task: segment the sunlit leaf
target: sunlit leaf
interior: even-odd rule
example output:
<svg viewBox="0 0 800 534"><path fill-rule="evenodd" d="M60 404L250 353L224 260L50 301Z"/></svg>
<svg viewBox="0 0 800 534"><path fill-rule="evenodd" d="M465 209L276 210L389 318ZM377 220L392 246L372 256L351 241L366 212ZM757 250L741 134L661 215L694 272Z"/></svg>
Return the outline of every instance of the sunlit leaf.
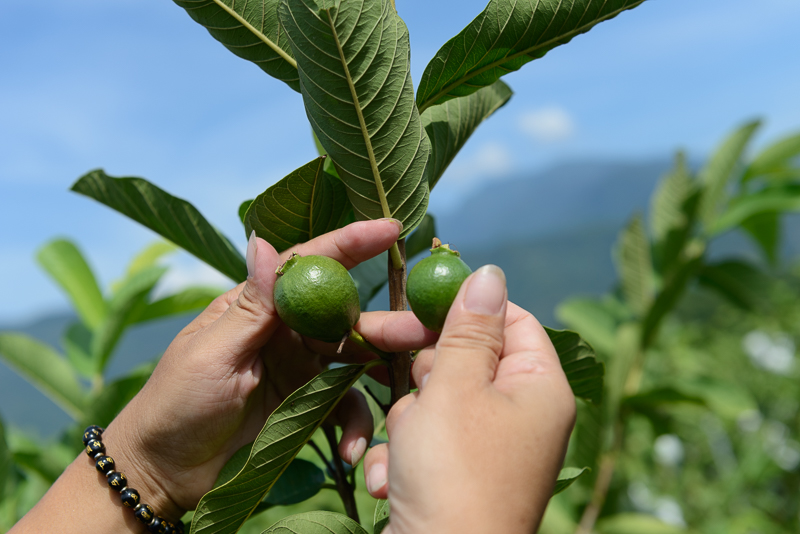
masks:
<svg viewBox="0 0 800 534"><path fill-rule="evenodd" d="M205 287L189 287L179 292L148 304L135 318L135 323L140 323L201 310L208 306L213 300L224 292L221 288Z"/></svg>
<svg viewBox="0 0 800 534"><path fill-rule="evenodd" d="M483 12L458 34L444 45L426 67L419 84L417 103L421 112L432 106L453 98L466 96L494 83L503 75L517 70L530 61L543 57L550 50L589 30L597 24L614 17L623 11L640 5L644 0L541 0L534 2L513 2L509 0L491 0Z"/></svg>
<svg viewBox="0 0 800 534"><path fill-rule="evenodd" d="M107 426L141 389L146 383L155 367L155 363L149 363L134 370L125 376L107 384L88 404L85 420L82 422L87 426L91 424L96 424L102 427Z"/></svg>
<svg viewBox="0 0 800 534"><path fill-rule="evenodd" d="M153 243L136 255L129 265L126 274L129 277L145 269L156 265L158 261L166 255L176 252L177 248L175 244L165 241L160 240Z"/></svg>
<svg viewBox="0 0 800 534"><path fill-rule="evenodd" d="M279 13L298 63L302 92L308 118L320 143L332 159L340 178L347 188L350 201L359 220L393 217L403 223L402 239L421 222L427 207L429 191L424 174L430 150L430 144L415 106L410 71L410 49L407 29L388 0L364 3L335 0L282 0Z"/></svg>
<svg viewBox="0 0 800 534"><path fill-rule="evenodd" d="M591 471L588 467L579 468L571 467L561 468L555 487L554 486L553 495L556 495L567 489L570 486L583 475Z"/></svg>
<svg viewBox="0 0 800 534"><path fill-rule="evenodd" d="M248 460L235 477L206 494L199 503L192 522L192 533L233 533L237 531L252 511L256 508L300 450L304 446L342 397L366 370L378 362L362 365L352 365L334 368L322 373L289 396L270 416L251 449Z"/></svg>
<svg viewBox="0 0 800 534"><path fill-rule="evenodd" d="M604 301L585 298L569 298L558 305L556 312L559 321L575 331L581 332L581 336L603 353L611 354L615 351L616 329L619 319Z"/></svg>
<svg viewBox="0 0 800 534"><path fill-rule="evenodd" d="M35 440L21 433L17 433L9 441L13 462L27 471L33 471L51 484L55 482L57 478L61 476L66 468L75 458L76 453L75 448L68 447L61 443L54 442L43 445L40 440Z"/></svg>
<svg viewBox="0 0 800 534"><path fill-rule="evenodd" d="M739 225L744 221L756 215L763 213L772 213L795 212L800 211L800 185L775 186L755 193L742 195L732 200L726 210L716 220L714 225L709 229L709 233L713 235L729 230Z"/></svg>
<svg viewBox="0 0 800 534"><path fill-rule="evenodd" d="M760 125L760 121L753 121L742 126L723 141L700 172L698 178L704 189L700 209L700 218L707 231L712 234L716 233L710 229L718 225L716 220L726 200L728 186L736 176L735 171L739 170L744 152L756 130Z"/></svg>
<svg viewBox="0 0 800 534"><path fill-rule="evenodd" d="M78 421L82 417L86 401L86 397L70 364L49 346L23 334L8 332L2 332L0 336L0 357L12 368L41 391L72 417Z"/></svg>
<svg viewBox="0 0 800 534"><path fill-rule="evenodd" d="M597 522L596 529L599 534L689 534L686 529L665 523L653 516L639 513L621 513L602 518Z"/></svg>
<svg viewBox="0 0 800 534"><path fill-rule="evenodd" d="M389 523L390 515L390 504L388 500L382 499L377 501L373 518L373 534L380 534Z"/></svg>
<svg viewBox="0 0 800 534"><path fill-rule="evenodd" d="M684 203L693 190L693 183L684 152L678 152L675 157L675 161L672 168L661 180L651 200L650 225L654 241L661 241L666 237L669 231L686 225L687 219L683 209Z"/></svg>
<svg viewBox="0 0 800 534"><path fill-rule="evenodd" d="M266 73L284 82L295 91L300 91L296 65L277 16L277 7L280 0L252 0L248 1L224 0L174 0L176 4L183 8L198 23L205 27L214 38L239 57L254 63Z"/></svg>
<svg viewBox="0 0 800 534"><path fill-rule="evenodd" d="M760 306L766 304L768 289L771 284L770 278L764 273L754 266L745 262L736 260L730 260L703 265L698 274L698 281L703 285L716 291L735 305L747 311L754 311Z"/></svg>
<svg viewBox="0 0 800 534"><path fill-rule="evenodd" d="M245 280L247 276L245 260L228 239L212 226L190 203L173 196L141 178L112 178L100 170L95 170L83 176L72 186L72 190L94 199L135 220L181 247L235 281L240 282Z"/></svg>
<svg viewBox="0 0 800 534"><path fill-rule="evenodd" d="M314 511L290 516L280 520L265 530L262 534L367 534L366 530L353 520L342 514L324 511Z"/></svg>
<svg viewBox="0 0 800 534"><path fill-rule="evenodd" d="M649 242L640 216L635 216L628 225L621 233L617 250L618 260L618 269L623 293L628 304L636 315L641 316L645 314L653 301L654 295L654 276Z"/></svg>
<svg viewBox="0 0 800 534"><path fill-rule="evenodd" d="M75 370L85 377L90 378L94 376L95 370L91 355L91 347L93 334L83 322L75 322L67 328L62 339L62 343L67 359L71 364Z"/></svg>
<svg viewBox="0 0 800 534"><path fill-rule="evenodd" d="M514 92L502 81L498 81L464 98L453 99L438 105L430 107L421 115L422 123L431 142L432 151L426 171L426 177L431 191L453 159L480 124L497 110L508 102Z"/></svg>
<svg viewBox="0 0 800 534"><path fill-rule="evenodd" d="M742 178L743 182L759 177L765 177L769 178L775 175L781 176L787 166L793 166L797 168L798 164L792 165L793 161L800 156L800 133L784 137L764 149L751 161Z"/></svg>
<svg viewBox="0 0 800 534"><path fill-rule="evenodd" d="M546 331L558 354L562 366L575 396L589 400L597 405L602 401L604 368L603 363L596 361L596 355L592 347L581 338L579 334L566 330L555 330L545 327Z"/></svg>
<svg viewBox="0 0 800 534"><path fill-rule="evenodd" d="M64 239L59 239L50 242L40 248L37 254L37 261L60 286L66 292L79 316L89 328L96 329L106 316L106 303L94 275L82 254L72 242Z"/></svg>
<svg viewBox="0 0 800 534"><path fill-rule="evenodd" d="M243 219L247 236L255 229L257 235L273 245L277 251L281 252L297 244L302 243L343 226L347 213L350 208L346 190L341 181L324 172L325 157L319 157L297 169L259 195L250 205Z"/></svg>

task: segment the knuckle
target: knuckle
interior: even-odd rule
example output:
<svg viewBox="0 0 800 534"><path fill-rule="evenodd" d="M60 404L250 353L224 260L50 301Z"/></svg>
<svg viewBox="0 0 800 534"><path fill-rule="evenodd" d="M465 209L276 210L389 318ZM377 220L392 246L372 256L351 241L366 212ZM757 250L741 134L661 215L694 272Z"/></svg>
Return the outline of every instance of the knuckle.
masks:
<svg viewBox="0 0 800 534"><path fill-rule="evenodd" d="M461 349L482 347L499 354L503 348L504 340L503 330L478 317L471 317L457 323L445 329L437 344L439 349Z"/></svg>

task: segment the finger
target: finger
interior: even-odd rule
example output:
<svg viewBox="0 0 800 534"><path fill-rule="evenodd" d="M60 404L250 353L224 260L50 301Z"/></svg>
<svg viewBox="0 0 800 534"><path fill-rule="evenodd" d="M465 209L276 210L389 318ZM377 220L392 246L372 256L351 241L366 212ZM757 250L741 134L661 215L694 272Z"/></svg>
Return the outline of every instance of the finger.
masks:
<svg viewBox="0 0 800 534"><path fill-rule="evenodd" d="M385 421L387 435L390 441L397 422L401 419L406 410L415 402L419 394L417 391L406 395L397 401L386 416L386 423Z"/></svg>
<svg viewBox="0 0 800 534"><path fill-rule="evenodd" d="M493 380L504 342L504 326L507 303L507 295L505 277L501 269L493 264L479 269L464 281L449 311L442 333L436 345L436 350L428 386L432 387L440 380L458 383L458 391L472 391L472 387L489 384Z"/></svg>
<svg viewBox="0 0 800 534"><path fill-rule="evenodd" d="M273 290L277 275L275 271L280 264L278 254L270 244L253 233L248 243L247 256L248 278L234 300L219 318L202 331L203 340L212 353L228 355L235 361L226 363L234 364L248 356L256 356L259 350L267 341L280 323L273 302ZM229 292L225 298L231 299L235 293Z"/></svg>
<svg viewBox="0 0 800 534"><path fill-rule="evenodd" d="M431 346L420 351L415 358L412 368L412 379L417 388L422 389L433 366L435 355L435 347Z"/></svg>
<svg viewBox="0 0 800 534"><path fill-rule="evenodd" d="M371 496L378 499L388 499L388 478L389 444L380 444L370 449L367 453L364 462L364 468L366 487Z"/></svg>
<svg viewBox="0 0 800 534"><path fill-rule="evenodd" d="M333 413L332 421L343 429L338 448L340 457L352 466L356 465L361 459L366 451L368 445L371 441L374 430L374 421L366 399L362 393L355 389L350 389L344 396L337 406Z"/></svg>
<svg viewBox="0 0 800 534"><path fill-rule="evenodd" d="M294 252L302 256L313 255L320 255L327 256L336 260L349 269L389 249L397 240L402 229L402 224L394 219L380 219L372 221L365 221L352 223L340 229L324 234L305 243L299 244L286 250L281 256L283 262Z"/></svg>

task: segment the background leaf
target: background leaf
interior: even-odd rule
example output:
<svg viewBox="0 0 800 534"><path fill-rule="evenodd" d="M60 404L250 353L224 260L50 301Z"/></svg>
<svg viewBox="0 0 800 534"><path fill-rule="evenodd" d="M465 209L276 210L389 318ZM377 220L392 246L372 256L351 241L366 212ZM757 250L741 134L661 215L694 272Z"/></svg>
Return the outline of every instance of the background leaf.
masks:
<svg viewBox="0 0 800 534"><path fill-rule="evenodd" d="M665 523L653 516L644 514L634 513L622 513L600 519L595 527L600 534L690 534L686 529Z"/></svg>
<svg viewBox="0 0 800 534"><path fill-rule="evenodd" d="M185 9L192 19L206 28L212 36L237 56L254 63L266 73L284 82L293 89L299 92L299 84L296 65L277 16L277 7L280 0L252 0L248 1L224 0L174 0L176 4Z"/></svg>
<svg viewBox="0 0 800 534"><path fill-rule="evenodd" d="M751 161L742 178L743 182L759 177L770 177L770 175L781 175L787 165L791 165L792 161L800 155L800 133L784 137L764 149Z"/></svg>
<svg viewBox="0 0 800 534"><path fill-rule="evenodd" d="M247 276L245 260L226 237L208 223L196 208L184 200L173 196L141 178L112 178L100 170L95 170L83 176L72 186L72 190L94 199L135 220L176 244L224 274L236 282L244 281Z"/></svg>
<svg viewBox="0 0 800 534"><path fill-rule="evenodd" d="M624 296L626 301L636 315L641 316L646 313L653 300L654 294L654 276L651 257L650 245L645 232L641 217L636 215L621 233L618 248L618 269Z"/></svg>
<svg viewBox="0 0 800 534"><path fill-rule="evenodd" d="M424 173L430 150L430 144L415 107L410 72L410 50L407 29L388 0L367 3L313 0L282 0L279 12L298 64L302 92L308 118L320 143L332 159L340 178L347 188L350 201L359 220L394 217L405 225L400 238L407 236L421 221L427 208L428 186Z"/></svg>
<svg viewBox="0 0 800 534"><path fill-rule="evenodd" d="M654 241L661 241L665 239L670 230L685 226L688 221L683 209L684 203L693 190L693 183L691 174L686 161L686 155L682 152L677 152L673 166L660 181L651 201L650 224Z"/></svg>
<svg viewBox="0 0 800 534"><path fill-rule="evenodd" d="M234 478L206 494L199 503L192 522L192 533L235 533L250 514L259 504L278 478L343 396L367 368L379 363L371 362L370 364L341 366L324 372L290 395L270 416L254 443L247 462Z"/></svg>
<svg viewBox="0 0 800 534"><path fill-rule="evenodd" d="M213 300L224 292L222 288L204 287L189 287L177 293L150 303L135 317L135 322L140 323L174 315L178 315L200 310L208 306Z"/></svg>
<svg viewBox="0 0 800 534"><path fill-rule="evenodd" d="M80 318L92 329L97 328L106 316L106 303L94 275L84 257L78 249L70 240L58 239L45 244L37 253L37 260L40 265L61 287L67 294Z"/></svg>
<svg viewBox="0 0 800 534"><path fill-rule="evenodd" d="M711 264L703 265L698 274L698 281L703 285L716 291L735 305L749 311L755 311L760 305L765 305L771 281L769 277L754 266L738 260L729 260Z"/></svg>
<svg viewBox="0 0 800 534"><path fill-rule="evenodd" d="M155 367L155 363L148 363L132 371L127 375L108 384L95 396L91 400L88 405L83 423L87 426L92 423L103 427L107 426L141 389L146 383Z"/></svg>
<svg viewBox="0 0 800 534"><path fill-rule="evenodd" d="M565 490L575 482L579 478L586 473L592 471L587 467L579 468L571 467L561 468L555 487L553 491L553 496Z"/></svg>
<svg viewBox="0 0 800 534"><path fill-rule="evenodd" d="M773 187L754 193L743 195L732 200L725 211L715 220L714 225L708 230L713 236L736 227L744 221L758 214L765 213L795 212L800 210L800 185L789 185L781 187Z"/></svg>
<svg viewBox="0 0 800 534"><path fill-rule="evenodd" d="M770 264L775 265L778 259L778 247L781 235L781 228L779 214L776 212L760 212L749 217L741 222L740 227L755 240L763 252Z"/></svg>
<svg viewBox="0 0 800 534"><path fill-rule="evenodd" d="M49 346L23 334L8 332L2 332L0 336L0 355L5 362L57 404L61 408L76 420L81 420L85 406L85 395L70 364Z"/></svg>
<svg viewBox="0 0 800 534"><path fill-rule="evenodd" d="M76 371L85 377L90 378L94 377L95 370L91 355L91 347L93 334L83 322L75 322L68 327L62 338L62 343L67 359Z"/></svg>
<svg viewBox="0 0 800 534"><path fill-rule="evenodd" d="M243 218L247 237L254 229L258 236L266 240L281 252L293 246L343 226L350 207L346 189L341 181L329 175L324 171L325 157L319 157L297 169L259 195L250 205Z"/></svg>
<svg viewBox="0 0 800 534"><path fill-rule="evenodd" d="M380 499L376 504L373 520L373 534L380 534L389 523L390 515L390 504L388 500Z"/></svg>
<svg viewBox="0 0 800 534"><path fill-rule="evenodd" d="M353 520L342 514L324 511L315 511L295 515L284 518L274 524L261 534L367 534L366 530Z"/></svg>
<svg viewBox="0 0 800 534"><path fill-rule="evenodd" d="M436 236L436 227L434 217L427 213L423 220L415 230L406 240L406 255L409 260L419 254L431 250L433 238Z"/></svg>
<svg viewBox="0 0 800 534"><path fill-rule="evenodd" d="M289 465L281 476L275 483L265 498L265 502L271 505L289 505L299 503L312 497L318 493L325 482L325 473L315 464L306 460L295 458Z"/></svg>
<svg viewBox="0 0 800 534"><path fill-rule="evenodd" d="M534 2L513 2L509 0L491 0L483 12L463 30L444 45L426 67L419 84L417 103L421 112L433 105L442 103L449 99L466 96L494 83L502 76L521 67L532 60L543 57L550 50L589 30L598 23L614 17L623 11L640 5L644 0L541 0Z"/></svg>
<svg viewBox="0 0 800 534"><path fill-rule="evenodd" d="M421 116L422 123L431 142L432 151L426 170L426 177L430 189L432 190L448 166L480 124L508 102L514 92L501 80L489 85L466 97L450 100L442 104L430 107Z"/></svg>
<svg viewBox="0 0 800 534"><path fill-rule="evenodd" d="M591 346L582 339L579 334L566 330L555 330L545 327L547 333L557 352L563 368L575 396L584 398L598 404L602 401L604 365L596 360L594 351Z"/></svg>

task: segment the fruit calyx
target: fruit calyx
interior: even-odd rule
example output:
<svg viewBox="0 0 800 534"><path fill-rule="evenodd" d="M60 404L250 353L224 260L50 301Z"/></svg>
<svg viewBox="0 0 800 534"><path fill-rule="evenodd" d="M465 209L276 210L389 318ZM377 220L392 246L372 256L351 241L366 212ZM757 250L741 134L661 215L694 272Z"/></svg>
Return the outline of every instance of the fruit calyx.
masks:
<svg viewBox="0 0 800 534"><path fill-rule="evenodd" d="M300 256L297 252L292 252L290 257L282 264L276 269L275 273L280 276L284 275L296 262Z"/></svg>
<svg viewBox="0 0 800 534"><path fill-rule="evenodd" d="M449 244L443 244L438 238L434 237L430 251L432 253L447 253L455 255L457 257L461 257L460 253L456 250L451 248Z"/></svg>

